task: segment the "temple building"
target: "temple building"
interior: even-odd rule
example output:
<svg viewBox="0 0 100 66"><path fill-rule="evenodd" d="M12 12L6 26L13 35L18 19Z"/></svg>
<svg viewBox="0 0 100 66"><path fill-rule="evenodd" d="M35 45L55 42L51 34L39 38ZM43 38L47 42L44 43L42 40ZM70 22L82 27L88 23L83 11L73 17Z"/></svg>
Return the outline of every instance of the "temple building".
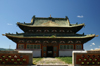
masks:
<svg viewBox="0 0 100 66"><path fill-rule="evenodd" d="M67 16L64 18L55 18L51 17L51 16L47 18L41 17L37 17L33 16L31 22L32 23L25 23L25 22L23 23L17 22L18 27L22 30L24 31L24 33L20 33L16 32L16 34L7 33L5 34L4 35L16 43L16 49L14 50L31 51L29 50L33 51L33 57L50 57L67 56L72 56L72 51L77 50L84 50L83 48L83 44L95 37L97 36L95 34L85 35L84 33L82 34L77 34L78 31L85 26L83 22L83 24L77 24L79 23L74 24L70 24L69 20Z"/></svg>

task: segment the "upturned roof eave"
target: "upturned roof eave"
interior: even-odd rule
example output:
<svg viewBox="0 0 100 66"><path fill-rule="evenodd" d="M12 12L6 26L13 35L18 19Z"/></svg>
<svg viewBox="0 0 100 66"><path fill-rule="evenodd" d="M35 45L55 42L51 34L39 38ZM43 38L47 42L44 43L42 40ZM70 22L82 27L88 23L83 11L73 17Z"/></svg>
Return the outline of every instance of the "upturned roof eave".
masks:
<svg viewBox="0 0 100 66"><path fill-rule="evenodd" d="M30 39L35 38L59 38L57 39L62 38L68 39L66 38L71 39L76 39L81 38L79 39L84 38L92 38L97 36L95 34L91 35L89 35L78 37L29 37L19 36L15 36L7 34L4 36L8 37L17 38L32 38Z"/></svg>
<svg viewBox="0 0 100 66"><path fill-rule="evenodd" d="M69 28L73 27L84 26L84 22L83 24L80 24L72 26L48 26L36 25L37 26L33 25L28 25L17 22L17 25L29 27L64 27Z"/></svg>

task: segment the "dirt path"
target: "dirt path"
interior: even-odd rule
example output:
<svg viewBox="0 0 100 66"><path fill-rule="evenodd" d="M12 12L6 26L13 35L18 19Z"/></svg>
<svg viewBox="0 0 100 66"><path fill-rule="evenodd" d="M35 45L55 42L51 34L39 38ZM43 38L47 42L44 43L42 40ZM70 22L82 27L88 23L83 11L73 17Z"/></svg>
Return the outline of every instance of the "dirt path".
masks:
<svg viewBox="0 0 100 66"><path fill-rule="evenodd" d="M36 65L69 65L59 59L55 58L44 58L42 59L36 63L38 64Z"/></svg>

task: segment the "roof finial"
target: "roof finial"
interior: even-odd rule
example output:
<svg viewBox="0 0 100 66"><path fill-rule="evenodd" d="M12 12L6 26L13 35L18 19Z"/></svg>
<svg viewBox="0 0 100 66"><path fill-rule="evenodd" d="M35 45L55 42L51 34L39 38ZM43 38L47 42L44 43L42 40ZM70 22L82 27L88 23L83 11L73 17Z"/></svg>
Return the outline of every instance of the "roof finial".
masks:
<svg viewBox="0 0 100 66"><path fill-rule="evenodd" d="M51 18L51 13L50 16Z"/></svg>

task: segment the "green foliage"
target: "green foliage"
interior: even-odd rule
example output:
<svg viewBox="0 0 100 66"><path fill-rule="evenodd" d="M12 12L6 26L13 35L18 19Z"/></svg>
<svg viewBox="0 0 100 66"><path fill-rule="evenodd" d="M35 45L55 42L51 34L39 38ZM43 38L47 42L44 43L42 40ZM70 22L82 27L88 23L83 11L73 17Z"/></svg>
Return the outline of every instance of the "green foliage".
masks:
<svg viewBox="0 0 100 66"><path fill-rule="evenodd" d="M52 34L51 38L55 38L57 36L53 35Z"/></svg>

